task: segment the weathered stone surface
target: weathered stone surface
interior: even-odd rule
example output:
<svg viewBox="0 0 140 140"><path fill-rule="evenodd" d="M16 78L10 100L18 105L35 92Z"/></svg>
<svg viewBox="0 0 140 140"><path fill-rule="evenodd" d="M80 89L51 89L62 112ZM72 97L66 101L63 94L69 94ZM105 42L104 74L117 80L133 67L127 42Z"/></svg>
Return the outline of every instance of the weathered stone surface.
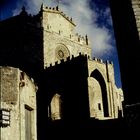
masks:
<svg viewBox="0 0 140 140"><path fill-rule="evenodd" d="M48 64L53 63L59 60L56 54L56 50L58 46L63 45L65 45L69 51L69 55L79 56L79 53L86 54L91 57L91 49L88 45L86 41L86 37L82 37L74 32L75 26L71 20L69 20L60 12L62 11L58 11L55 9L49 9L43 8L43 13L42 11L43 17L42 22L44 39L44 62L45 68Z"/></svg>
<svg viewBox="0 0 140 140"><path fill-rule="evenodd" d="M0 81L1 87L1 100L2 102L6 102L8 104L16 104L18 99L18 69L9 67L1 67L0 70L1 77Z"/></svg>
<svg viewBox="0 0 140 140"><path fill-rule="evenodd" d="M122 112L122 99L121 101L119 97L118 99L119 94L121 94L123 95L121 91L117 89L116 85L115 84L114 69L113 64L112 64L108 62L104 63L100 60L96 58L93 60L88 60L88 69L89 75L88 80L89 92L90 110L90 116L93 117L100 119L109 119L118 118L118 107L120 107L121 105L121 109L120 109ZM108 108L108 114L107 116L103 116L105 115L104 113ZM106 105L102 103L106 101ZM96 72L96 75L93 75L94 72ZM94 111L93 109L94 107Z"/></svg>
<svg viewBox="0 0 140 140"><path fill-rule="evenodd" d="M1 75L0 88L1 86L0 101L0 109L5 109L10 110L10 126L0 128L1 134L0 133L1 140L15 140L13 139L20 140L25 140L26 131L26 127L25 125L27 120L25 120L25 109L27 105L31 110L31 135L32 140L36 140L37 139L36 124L36 87L33 81L24 73L17 68L9 67L1 67L0 69ZM22 77L21 75L22 72Z"/></svg>

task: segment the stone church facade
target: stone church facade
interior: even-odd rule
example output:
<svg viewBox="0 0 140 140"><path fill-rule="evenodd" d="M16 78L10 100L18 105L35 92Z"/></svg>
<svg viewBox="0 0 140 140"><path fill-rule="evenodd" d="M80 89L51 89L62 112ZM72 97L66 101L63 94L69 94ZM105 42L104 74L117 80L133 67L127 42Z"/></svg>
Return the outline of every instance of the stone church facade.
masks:
<svg viewBox="0 0 140 140"><path fill-rule="evenodd" d="M115 84L114 75L114 70L113 63L108 61L107 62L103 62L103 60L95 58L91 59L91 50L89 42L87 36L83 37L79 35L74 32L75 25L72 19L68 17L57 7L54 8L42 6L42 22L44 39L44 67L46 67L50 65L51 64L55 66L55 62L60 63L63 58L65 62L68 57L74 56L72 57L78 57L80 53L88 57L87 62L88 75L87 79L88 83L88 91L90 112L90 116L99 119L114 118L118 118L118 111L119 111L118 107L121 106L117 103L118 97L116 96L120 96Z"/></svg>
<svg viewBox="0 0 140 140"><path fill-rule="evenodd" d="M47 130L49 125L56 121L63 121L69 124L71 122L78 125L90 120L108 120L117 119L123 116L123 109L122 105L123 99L123 94L122 90L117 88L115 84L114 71L114 67L112 62L103 60L96 58L92 58L90 44L87 35L84 37L74 32L75 26L73 19L68 17L60 10L58 6L53 8L42 5L39 13L34 16L29 15L26 11L24 7L19 15L12 17L1 22L0 27L0 36L1 40L0 53L0 78L0 107L1 111L6 110L10 115L8 124L2 124L6 121L1 118L1 134L2 140L11 140L15 139L30 140L37 140L37 127L38 129L38 134L40 139L44 137L42 134ZM43 128L41 124L45 124Z"/></svg>

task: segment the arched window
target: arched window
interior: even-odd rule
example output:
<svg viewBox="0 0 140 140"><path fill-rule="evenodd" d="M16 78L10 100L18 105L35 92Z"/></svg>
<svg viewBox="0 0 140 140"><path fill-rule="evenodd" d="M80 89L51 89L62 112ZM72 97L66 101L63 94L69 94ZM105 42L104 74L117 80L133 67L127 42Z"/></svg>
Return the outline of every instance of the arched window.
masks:
<svg viewBox="0 0 140 140"><path fill-rule="evenodd" d="M53 120L60 120L61 118L61 96L59 94L55 94L52 99L49 107L48 108L48 117L49 117Z"/></svg>

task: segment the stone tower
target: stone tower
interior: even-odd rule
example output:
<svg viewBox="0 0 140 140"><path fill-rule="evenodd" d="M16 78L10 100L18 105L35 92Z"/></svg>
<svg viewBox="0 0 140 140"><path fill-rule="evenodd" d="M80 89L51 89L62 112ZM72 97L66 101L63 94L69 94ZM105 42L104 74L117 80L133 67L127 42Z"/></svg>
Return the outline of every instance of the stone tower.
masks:
<svg viewBox="0 0 140 140"><path fill-rule="evenodd" d="M76 26L72 19L67 16L60 10L58 6L54 7L55 8L50 7L46 7L42 5L40 13L41 17L41 25L43 29L43 38L44 68L49 71L50 67L50 65L55 67L56 66L57 68L57 64L60 64L65 71L62 73L70 73L72 72L67 72L67 69L61 65L62 61L67 62L70 58L70 60L77 57L81 57L81 55L87 56L87 67L85 70L85 74L87 70L88 72L88 78L87 76L88 84L87 93L89 97L89 101L90 115L91 118L102 119L100 120L118 118L118 112L123 110L118 109L120 105L122 109L122 102L119 106L120 100L118 103L119 98L118 100L119 92L115 89L117 89L115 84L114 75L114 68L113 63L108 61L104 62L103 60L96 58L92 59L91 56L91 49L89 46L89 42L86 34L85 38L80 36L82 35L75 34L75 30L74 30ZM58 110L54 113L55 107L52 106L53 107L49 108L49 117L52 115L52 116L53 121L55 117L60 119L60 113ZM50 75L62 75L61 79L65 80L70 84L68 79L66 80L65 78L59 71L54 74L50 73ZM55 101L57 104L53 103L50 105L54 104L54 106L57 106L59 101L56 101L58 98ZM61 96L57 93L54 97L60 97ZM56 77L52 78L58 81L59 81ZM65 89L65 88L62 84L60 87ZM80 63L76 61L77 65ZM51 88L54 85L50 85ZM51 112L50 114L50 110L52 110L52 114ZM53 115L56 113L58 115ZM76 78L76 76L72 78ZM65 66L68 67L68 65ZM48 78L49 79L52 77ZM52 90L54 89L49 89ZM79 91L81 90L80 88ZM64 93L67 94L69 93ZM74 93L77 94L79 93Z"/></svg>
<svg viewBox="0 0 140 140"><path fill-rule="evenodd" d="M41 8L42 22L44 41L43 46L44 44L44 66L46 66L51 63L54 63L55 61L63 59L71 55L76 56L78 56L79 53L86 54L90 57L91 57L91 48L87 45L89 45L87 36L83 37L80 35L76 34L74 30L76 25L75 24L72 19L72 18L69 17L60 10L58 6L54 8L50 7L44 7L43 4Z"/></svg>

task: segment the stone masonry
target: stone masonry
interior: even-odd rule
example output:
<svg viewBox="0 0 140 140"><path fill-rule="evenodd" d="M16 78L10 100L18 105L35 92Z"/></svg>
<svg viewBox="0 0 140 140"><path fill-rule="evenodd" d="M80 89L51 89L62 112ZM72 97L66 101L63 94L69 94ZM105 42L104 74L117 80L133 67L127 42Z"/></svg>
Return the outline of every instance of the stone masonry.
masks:
<svg viewBox="0 0 140 140"><path fill-rule="evenodd" d="M91 56L91 50L89 42L87 36L85 37L81 37L81 35L75 34L75 30L76 25L75 25L73 20L67 16L57 7L51 8L53 7L46 7L43 5L41 10L42 16L42 23L44 38L44 67L49 67L51 63L51 65L55 66L55 63L62 63L60 62L63 58L67 62L66 58L73 56L73 57L77 57L80 53L88 56L88 67L89 77L87 78L88 82L89 90L89 97L90 115L91 117L95 117L97 119L107 119L118 118L118 110L119 106L122 106L122 101L117 102L117 97L118 92L115 84L114 72L114 68L113 63L112 63L108 61L105 63L101 60L97 58L92 59ZM92 72L94 72L96 69L101 75L103 79L100 81L97 76L97 78L91 76ZM105 86L104 88L100 85L103 80L104 82ZM104 113L107 108L107 113L105 118ZM106 98L104 102L107 102L103 104L103 98ZM60 113L55 113L58 114L58 119L60 115ZM107 92L103 93L102 94L103 91L104 90ZM107 95L103 97L104 94L106 94ZM106 103L106 107L104 109L104 107ZM63 52L63 56L61 56L62 54ZM55 109L55 104L54 107Z"/></svg>
<svg viewBox="0 0 140 140"><path fill-rule="evenodd" d="M32 133L30 137L32 140L36 140L37 139L36 126L36 94L37 88L32 79L31 79L23 72L17 68L9 67L0 67L0 109L5 109L10 111L10 122L9 126L5 127L0 127L0 139L3 140L15 140L13 139L20 140L26 140L28 136L26 136L27 132L26 131L27 128L26 123L25 109L28 108L31 112L31 124L30 128Z"/></svg>
<svg viewBox="0 0 140 140"><path fill-rule="evenodd" d="M65 56L63 57L67 57L71 55L78 56L79 53L81 52L81 53L89 55L91 58L91 49L88 45L88 41L87 36L83 37L82 36L75 33L74 30L76 25L74 23L72 19L72 18L67 17L58 7L53 8L49 7L46 7L42 6L42 11L41 9L42 17L42 23L44 38L44 65L45 67L54 62L60 59L58 55L59 55L60 50L63 50Z"/></svg>

